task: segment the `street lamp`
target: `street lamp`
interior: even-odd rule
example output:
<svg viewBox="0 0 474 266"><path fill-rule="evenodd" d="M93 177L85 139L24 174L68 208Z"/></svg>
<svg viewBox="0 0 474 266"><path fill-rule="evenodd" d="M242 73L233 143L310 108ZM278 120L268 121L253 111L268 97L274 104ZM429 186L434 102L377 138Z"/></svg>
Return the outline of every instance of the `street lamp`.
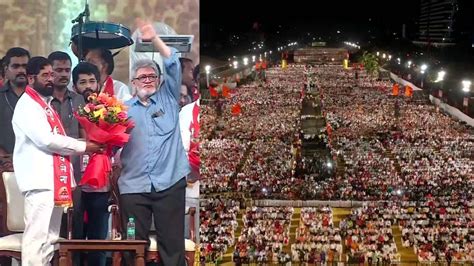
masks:
<svg viewBox="0 0 474 266"><path fill-rule="evenodd" d="M463 92L468 92L470 91L471 81L469 80L463 80L462 83L463 86L462 89Z"/></svg>
<svg viewBox="0 0 474 266"><path fill-rule="evenodd" d="M246 56L243 60L243 62L245 66L248 65L248 59Z"/></svg>
<svg viewBox="0 0 474 266"><path fill-rule="evenodd" d="M256 56L254 54L252 57L252 62L255 62L256 58Z"/></svg>
<svg viewBox="0 0 474 266"><path fill-rule="evenodd" d="M426 64L423 64L421 67L421 73L424 74L428 67Z"/></svg>
<svg viewBox="0 0 474 266"><path fill-rule="evenodd" d="M446 75L446 71L442 70L438 72L438 75L436 80L435 81L436 83L440 82L444 80L444 76Z"/></svg>
<svg viewBox="0 0 474 266"><path fill-rule="evenodd" d="M437 79L433 82L437 83L440 83L439 89L439 93L438 95L442 102L443 96L443 81L446 74L446 71L442 70L438 72L438 74Z"/></svg>
<svg viewBox="0 0 474 266"><path fill-rule="evenodd" d="M424 86L424 83L425 75L424 75L428 67L426 64L422 64L420 68L422 70L420 71L422 75L421 82L421 88L425 87Z"/></svg>
<svg viewBox="0 0 474 266"><path fill-rule="evenodd" d="M463 88L462 86L462 90L465 94L463 98L463 103L464 111L467 115L468 111L469 99L469 94L470 90L471 82L470 80L463 80L462 82Z"/></svg>
<svg viewBox="0 0 474 266"><path fill-rule="evenodd" d="M209 87L209 76L211 68L211 67L210 65L206 65L205 68L206 75L207 87Z"/></svg>
<svg viewBox="0 0 474 266"><path fill-rule="evenodd" d="M410 68L412 64L412 61L408 61L407 63L407 67Z"/></svg>
<svg viewBox="0 0 474 266"><path fill-rule="evenodd" d="M233 61L233 65L234 69L237 69L238 67L238 61Z"/></svg>

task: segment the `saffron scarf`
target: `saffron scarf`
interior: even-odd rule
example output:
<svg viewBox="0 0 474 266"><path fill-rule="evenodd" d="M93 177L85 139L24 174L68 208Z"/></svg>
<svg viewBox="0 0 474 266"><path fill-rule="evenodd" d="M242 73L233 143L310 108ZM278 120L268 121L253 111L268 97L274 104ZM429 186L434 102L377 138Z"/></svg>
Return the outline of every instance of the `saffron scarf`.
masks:
<svg viewBox="0 0 474 266"><path fill-rule="evenodd" d="M69 156L60 155L58 154L53 154L54 180L54 202L56 207L72 207L71 181L72 177L72 170ZM35 90L28 86L27 85L25 92L36 102L41 106L44 111L53 134L66 135L59 117L55 111L49 106L45 102Z"/></svg>

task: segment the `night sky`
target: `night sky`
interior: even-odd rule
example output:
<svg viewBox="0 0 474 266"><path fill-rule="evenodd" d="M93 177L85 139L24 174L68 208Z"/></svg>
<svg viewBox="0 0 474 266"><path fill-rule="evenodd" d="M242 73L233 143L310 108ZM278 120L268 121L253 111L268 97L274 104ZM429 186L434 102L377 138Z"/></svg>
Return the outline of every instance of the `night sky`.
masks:
<svg viewBox="0 0 474 266"><path fill-rule="evenodd" d="M308 43L312 41L325 41L329 43L339 43L347 40L365 42L372 40L377 40L401 38L403 24L407 25L407 38L417 33L415 24L419 10L419 0L377 1L370 0L354 1L314 1L310 8L308 1L294 0L285 5L280 2L273 1L243 0L229 2L212 0L201 1L201 55L217 57L223 57L230 54L240 54L249 53L248 49L253 47L252 42L265 41L265 49L276 49L279 45L286 44L290 41L297 41L301 43Z"/></svg>

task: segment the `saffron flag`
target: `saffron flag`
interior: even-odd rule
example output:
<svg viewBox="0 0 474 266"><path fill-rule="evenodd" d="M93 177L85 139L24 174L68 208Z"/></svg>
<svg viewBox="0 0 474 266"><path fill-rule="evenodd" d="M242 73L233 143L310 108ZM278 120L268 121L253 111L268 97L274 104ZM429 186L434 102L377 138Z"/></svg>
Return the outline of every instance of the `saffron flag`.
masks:
<svg viewBox="0 0 474 266"><path fill-rule="evenodd" d="M218 97L218 93L216 89L214 87L210 86L209 89L211 98L212 97Z"/></svg>
<svg viewBox="0 0 474 266"><path fill-rule="evenodd" d="M398 84L394 84L392 90L392 95L394 96L398 96L399 94L399 88Z"/></svg>
<svg viewBox="0 0 474 266"><path fill-rule="evenodd" d="M413 88L411 88L411 87L407 85L406 87L405 85L405 96L408 97L412 97L413 93Z"/></svg>
<svg viewBox="0 0 474 266"><path fill-rule="evenodd" d="M232 115L236 116L240 114L241 112L241 105L238 103L237 103L233 105L231 109L231 111Z"/></svg>
<svg viewBox="0 0 474 266"><path fill-rule="evenodd" d="M222 90L222 96L226 98L229 98L230 96L230 90L227 86L223 85Z"/></svg>

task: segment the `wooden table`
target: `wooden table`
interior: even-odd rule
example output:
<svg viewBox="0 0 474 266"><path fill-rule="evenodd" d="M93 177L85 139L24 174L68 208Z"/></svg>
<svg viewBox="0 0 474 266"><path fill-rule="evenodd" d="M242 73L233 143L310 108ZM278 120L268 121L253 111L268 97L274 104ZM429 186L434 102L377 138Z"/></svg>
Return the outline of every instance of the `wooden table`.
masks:
<svg viewBox="0 0 474 266"><path fill-rule="evenodd" d="M72 266L72 256L71 252L76 251L112 251L114 252L112 265L116 266L120 265L121 256L120 256L119 252L130 251L135 253L135 266L145 266L145 248L148 242L144 240L87 240L76 239L72 240L58 240L59 248L59 266Z"/></svg>

